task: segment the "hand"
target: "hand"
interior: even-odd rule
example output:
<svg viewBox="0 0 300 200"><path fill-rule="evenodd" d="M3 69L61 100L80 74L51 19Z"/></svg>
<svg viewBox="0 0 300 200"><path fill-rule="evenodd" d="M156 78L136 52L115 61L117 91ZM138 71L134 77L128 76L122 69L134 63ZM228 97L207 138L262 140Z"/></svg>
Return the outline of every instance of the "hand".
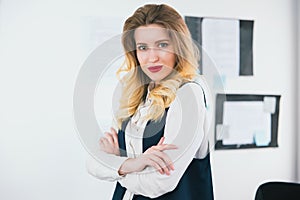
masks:
<svg viewBox="0 0 300 200"><path fill-rule="evenodd" d="M175 169L172 161L169 156L165 153L163 152L164 150L177 149L177 146L176 146L172 144L163 144L165 137L162 137L157 145L151 147L147 149L144 153L144 154L151 155L156 155L157 157L154 156L154 157L151 156L152 159L155 159L155 162L159 165L152 166L155 167L161 174L165 174L170 175L170 171ZM156 159L158 157L161 159Z"/></svg>
<svg viewBox="0 0 300 200"><path fill-rule="evenodd" d="M148 166L152 166L162 174L170 175L170 170L174 170L174 166L171 159L170 158L167 154L162 151L166 150L177 149L176 145L170 144L163 144L164 140L164 137L162 137L158 144L149 148L142 154L136 158L130 158L125 161L121 166L119 170L119 174L121 175L125 175L129 173L135 172L139 172L143 170Z"/></svg>
<svg viewBox="0 0 300 200"><path fill-rule="evenodd" d="M119 144L118 143L118 136L116 130L114 128L110 128L111 132L105 132L105 137L100 138L99 143L100 147L100 151L101 150L109 154L113 154L119 156L120 156Z"/></svg>

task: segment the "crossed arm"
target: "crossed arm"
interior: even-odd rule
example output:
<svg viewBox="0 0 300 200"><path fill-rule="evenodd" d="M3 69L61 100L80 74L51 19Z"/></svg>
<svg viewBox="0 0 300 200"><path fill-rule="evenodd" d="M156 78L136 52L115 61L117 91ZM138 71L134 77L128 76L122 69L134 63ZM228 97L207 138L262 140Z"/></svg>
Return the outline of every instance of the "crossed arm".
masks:
<svg viewBox="0 0 300 200"><path fill-rule="evenodd" d="M141 172L148 166L154 167L160 174L165 174L170 175L170 170L174 170L174 166L170 157L163 151L167 150L176 149L177 147L172 144L164 144L164 137L162 137L158 143L158 144L148 149L142 154L136 158L127 158L124 162L120 167L118 171L119 175L124 176L130 173L137 172ZM104 137L101 138L99 142L100 148L103 151L109 154L113 154L120 157L117 132L112 127L110 132L106 132Z"/></svg>
<svg viewBox="0 0 300 200"><path fill-rule="evenodd" d="M130 191L136 194L139 194L153 198L173 190L176 186L183 174L199 148L204 134L203 128L205 108L204 103L199 103L203 98L203 94L200 88L194 84L189 86L183 86L181 90L178 92L177 99L173 106L171 105L168 113L166 126L165 129L165 138L162 138L157 145L153 146L136 158L129 158L119 157L119 148L116 131L112 129L111 132L105 133L105 137L101 139L99 143L101 150L109 154L113 154L123 160L120 164L116 178L122 186L126 187ZM154 173L144 173L150 169L158 171ZM191 98L191 94L196 96ZM181 123L177 121L181 119Z"/></svg>

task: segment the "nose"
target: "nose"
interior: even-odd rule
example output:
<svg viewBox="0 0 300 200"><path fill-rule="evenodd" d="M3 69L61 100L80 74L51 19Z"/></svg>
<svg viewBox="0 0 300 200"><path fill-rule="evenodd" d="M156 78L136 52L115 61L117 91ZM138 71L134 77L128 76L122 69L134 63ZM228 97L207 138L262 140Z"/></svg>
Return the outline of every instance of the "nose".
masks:
<svg viewBox="0 0 300 200"><path fill-rule="evenodd" d="M149 62L152 62L153 63L159 60L158 50L155 48L150 48L149 51L149 57L148 58Z"/></svg>

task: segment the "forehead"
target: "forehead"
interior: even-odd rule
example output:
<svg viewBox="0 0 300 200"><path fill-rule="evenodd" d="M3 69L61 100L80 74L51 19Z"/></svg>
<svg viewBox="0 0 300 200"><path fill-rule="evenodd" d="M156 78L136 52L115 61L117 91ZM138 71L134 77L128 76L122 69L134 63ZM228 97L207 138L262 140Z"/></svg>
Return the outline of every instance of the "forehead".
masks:
<svg viewBox="0 0 300 200"><path fill-rule="evenodd" d="M162 26L155 24L151 24L146 26L141 26L136 29L134 33L134 36L136 43L142 42L143 43L153 43L160 40L170 40L170 37L168 32L167 29L163 28Z"/></svg>

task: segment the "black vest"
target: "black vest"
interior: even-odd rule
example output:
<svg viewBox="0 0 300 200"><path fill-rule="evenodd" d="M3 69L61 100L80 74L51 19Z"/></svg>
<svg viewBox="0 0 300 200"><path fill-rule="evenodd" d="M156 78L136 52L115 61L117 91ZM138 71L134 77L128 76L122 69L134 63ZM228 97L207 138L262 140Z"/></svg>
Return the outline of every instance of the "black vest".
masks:
<svg viewBox="0 0 300 200"><path fill-rule="evenodd" d="M209 153L205 158L201 159L196 159L194 158L190 164L181 178L178 184L174 190L165 194L153 199L162 200L214 200L213 194L212 179L211 173L210 158ZM167 108L163 117L159 122L149 121L146 126L144 133L143 142L143 152L147 150L150 147L157 144L162 136L164 135L164 130L167 112L169 112ZM125 133L125 129L129 121L129 119L122 123L122 128L118 132L118 140L120 149L124 150L120 152L122 156L126 156ZM115 189L112 200L122 200L124 195L126 191L126 188L122 187L118 181ZM140 195L134 195L133 200L147 200L151 198Z"/></svg>

